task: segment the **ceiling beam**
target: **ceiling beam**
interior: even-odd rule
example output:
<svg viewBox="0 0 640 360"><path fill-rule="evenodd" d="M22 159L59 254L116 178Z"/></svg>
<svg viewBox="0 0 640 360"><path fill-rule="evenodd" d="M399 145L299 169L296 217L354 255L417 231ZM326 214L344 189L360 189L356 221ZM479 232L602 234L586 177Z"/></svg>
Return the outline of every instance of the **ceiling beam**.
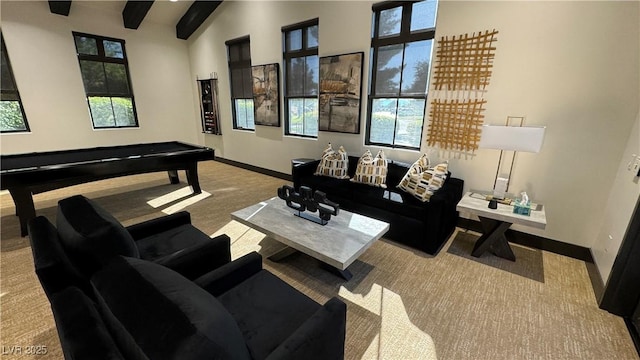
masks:
<svg viewBox="0 0 640 360"><path fill-rule="evenodd" d="M178 38L186 40L208 17L223 1L217 1L195 0L194 2L180 20L176 26L176 34Z"/></svg>
<svg viewBox="0 0 640 360"><path fill-rule="evenodd" d="M51 13L67 16L69 15L71 4L72 1L54 0L49 0L48 2Z"/></svg>
<svg viewBox="0 0 640 360"><path fill-rule="evenodd" d="M130 29L137 29L145 17L147 13L155 1L136 1L128 0L122 12L124 27Z"/></svg>

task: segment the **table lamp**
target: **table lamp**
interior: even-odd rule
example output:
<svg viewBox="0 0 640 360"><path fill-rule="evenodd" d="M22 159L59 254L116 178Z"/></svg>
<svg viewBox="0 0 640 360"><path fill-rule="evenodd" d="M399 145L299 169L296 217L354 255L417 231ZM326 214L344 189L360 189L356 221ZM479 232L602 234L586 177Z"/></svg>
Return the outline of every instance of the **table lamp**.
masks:
<svg viewBox="0 0 640 360"><path fill-rule="evenodd" d="M509 117L505 126L487 125L482 125L482 135L479 144L479 148L497 149L501 150L494 183L493 194L493 199L504 199L507 192L514 164L516 152L527 152L538 153L542 145L546 127L528 127L522 126L524 118ZM501 171L505 151L513 151L510 165L507 172ZM510 124L512 119L520 119L520 124L515 126Z"/></svg>

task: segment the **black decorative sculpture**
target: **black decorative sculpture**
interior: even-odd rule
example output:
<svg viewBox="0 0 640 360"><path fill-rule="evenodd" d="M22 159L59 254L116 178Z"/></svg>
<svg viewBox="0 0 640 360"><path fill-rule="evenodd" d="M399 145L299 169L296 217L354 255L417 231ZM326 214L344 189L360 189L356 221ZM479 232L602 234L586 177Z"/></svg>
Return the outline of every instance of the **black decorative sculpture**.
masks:
<svg viewBox="0 0 640 360"><path fill-rule="evenodd" d="M287 206L292 208L298 212L295 215L326 226L332 215L338 215L339 209L339 205L327 199L325 193L320 191L313 192L311 188L303 186L300 187L300 193L295 192L295 188L285 185L277 190L278 197L286 201ZM317 217L304 213L305 210L312 212L318 211L320 217Z"/></svg>

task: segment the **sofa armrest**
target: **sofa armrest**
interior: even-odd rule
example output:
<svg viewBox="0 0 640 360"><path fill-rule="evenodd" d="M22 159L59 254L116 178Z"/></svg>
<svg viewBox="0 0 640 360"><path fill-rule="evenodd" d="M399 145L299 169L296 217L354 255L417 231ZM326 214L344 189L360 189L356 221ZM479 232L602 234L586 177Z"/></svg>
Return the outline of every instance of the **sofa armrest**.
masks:
<svg viewBox="0 0 640 360"><path fill-rule="evenodd" d="M292 166L292 179L294 188L297 192L301 184L301 178L307 176L313 175L320 161L321 160L317 160L309 162L303 163Z"/></svg>
<svg viewBox="0 0 640 360"><path fill-rule="evenodd" d="M51 296L51 306L65 359L125 359L110 334L98 311L90 299L80 290L74 287L69 287Z"/></svg>
<svg viewBox="0 0 640 360"><path fill-rule="evenodd" d="M34 262L35 271L46 294L50 298L51 294L61 290L71 285L76 285L86 290L88 285L88 281L72 264L66 254L59 240L57 230L45 216L39 216L29 221L28 226L28 231Z"/></svg>
<svg viewBox="0 0 640 360"><path fill-rule="evenodd" d="M268 360L295 359L344 359L344 353L346 320L346 304L342 301L335 297L330 300L307 320L290 336L273 351L267 358Z"/></svg>
<svg viewBox="0 0 640 360"><path fill-rule="evenodd" d="M225 234L213 238L209 241L190 247L169 255L155 261L157 263L172 269L189 279L194 279L206 273L216 269L230 262L231 261L230 244L230 238Z"/></svg>
<svg viewBox="0 0 640 360"><path fill-rule="evenodd" d="M186 211L182 211L173 214L149 220L126 227L126 230L130 233L134 240L139 240L155 234L160 233L179 226L187 224L191 224L191 219L190 214Z"/></svg>
<svg viewBox="0 0 640 360"><path fill-rule="evenodd" d="M220 295L259 272L262 268L262 256L256 252L252 252L229 263L219 268L201 276L193 281L197 284L216 297Z"/></svg>

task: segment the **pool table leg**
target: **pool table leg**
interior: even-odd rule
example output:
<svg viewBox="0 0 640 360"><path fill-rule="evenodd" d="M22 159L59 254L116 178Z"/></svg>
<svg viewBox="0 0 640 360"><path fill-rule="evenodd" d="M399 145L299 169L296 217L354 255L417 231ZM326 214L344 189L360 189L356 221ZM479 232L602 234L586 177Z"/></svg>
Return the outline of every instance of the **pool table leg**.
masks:
<svg viewBox="0 0 640 360"><path fill-rule="evenodd" d="M179 180L178 171L176 170L168 170L168 174L170 181L171 184L179 184Z"/></svg>
<svg viewBox="0 0 640 360"><path fill-rule="evenodd" d="M16 214L18 215L20 223L21 235L23 237L28 234L27 227L28 222L35 217L35 209L32 195L31 191L25 188L13 188L9 190L14 202L16 209Z"/></svg>
<svg viewBox="0 0 640 360"><path fill-rule="evenodd" d="M192 162L194 163L189 164L186 169L186 174L188 182L192 189L194 194L200 194L202 191L199 182L197 168L197 162Z"/></svg>

